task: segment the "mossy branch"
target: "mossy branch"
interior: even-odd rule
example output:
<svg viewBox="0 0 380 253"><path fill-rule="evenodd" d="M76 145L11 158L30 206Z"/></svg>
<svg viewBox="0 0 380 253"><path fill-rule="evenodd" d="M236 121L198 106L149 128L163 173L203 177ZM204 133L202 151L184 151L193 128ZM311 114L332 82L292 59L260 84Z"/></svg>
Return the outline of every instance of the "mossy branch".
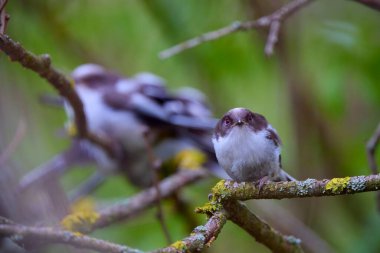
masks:
<svg viewBox="0 0 380 253"><path fill-rule="evenodd" d="M212 200L216 203L220 203L230 199L238 200L261 199L277 199L292 198L315 197L341 195L358 193L372 191L377 191L380 187L380 174L377 175L361 176L338 178L319 180L313 179L308 179L304 181L280 182L268 182L259 190L256 183L238 183L231 181L222 180L213 187L212 192Z"/></svg>
<svg viewBox="0 0 380 253"><path fill-rule="evenodd" d="M167 247L153 252L156 253L173 253L198 252L204 249L205 247L210 245L217 237L227 220L227 214L223 211L215 212L208 220L205 225L196 227L192 232L189 237L184 238L183 240L177 241Z"/></svg>

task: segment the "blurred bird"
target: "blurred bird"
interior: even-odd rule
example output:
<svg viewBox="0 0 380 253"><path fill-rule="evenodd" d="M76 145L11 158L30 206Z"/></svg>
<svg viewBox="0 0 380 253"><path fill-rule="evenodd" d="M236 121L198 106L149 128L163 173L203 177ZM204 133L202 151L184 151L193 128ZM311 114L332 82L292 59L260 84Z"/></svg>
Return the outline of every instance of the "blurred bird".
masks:
<svg viewBox="0 0 380 253"><path fill-rule="evenodd" d="M65 153L65 157L61 155L55 158L62 161L49 162L35 171L24 177L20 184L23 189L51 171L51 167L55 167L55 171L62 171L76 163L96 163L100 169L102 175L119 171L124 172L133 184L144 187L151 185L154 177L149 152L159 156L159 160L166 159L181 150L188 148L196 148L206 153L209 158L205 166L211 168L215 173L225 176L224 172L217 165L211 141L211 135L217 121L213 118L204 96L200 91L190 88L185 88L171 94L165 86L164 80L157 76L150 73L140 73L132 77L124 77L109 71L98 65L92 64L87 64L77 67L72 73L76 91L83 102L84 110L90 132L115 144L120 148L120 156L113 158L109 157L101 148L86 140L74 140L71 149ZM74 113L70 105L65 102L65 107L68 117L67 127L70 132L75 132ZM94 181L100 180L98 176L94 176Z"/></svg>
<svg viewBox="0 0 380 253"><path fill-rule="evenodd" d="M294 181L295 179L282 170L281 159L281 141L276 131L267 121L264 116L261 115L244 108L234 108L227 112L219 121L216 126L212 141L213 141L215 152L220 165L227 173L231 178L239 182L259 181L259 189L267 180L278 181Z"/></svg>

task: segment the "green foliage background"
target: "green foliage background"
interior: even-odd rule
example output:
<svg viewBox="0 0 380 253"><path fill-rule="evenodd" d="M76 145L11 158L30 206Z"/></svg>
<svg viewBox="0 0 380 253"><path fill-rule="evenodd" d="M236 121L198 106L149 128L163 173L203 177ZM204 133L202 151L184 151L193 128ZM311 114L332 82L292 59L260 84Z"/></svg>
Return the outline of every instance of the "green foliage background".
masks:
<svg viewBox="0 0 380 253"><path fill-rule="evenodd" d="M125 75L132 75L141 71L149 71L164 77L171 89L187 86L196 87L207 94L216 116L220 116L227 110L234 107L247 107L265 115L282 136L284 169L299 179L337 177L369 174L364 145L380 120L380 44L380 13L352 1L316 1L298 12L285 23L275 56L269 57L264 56L265 33L255 31L237 33L213 42L207 43L166 60L160 60L157 55L160 51L186 39L226 25L236 20L245 20L268 13L281 4L275 1L208 1L132 0L124 1L116 0L40 1L9 1L7 11L11 16L7 32L11 37L36 54L49 53L53 61L53 65L67 74L78 65L87 62L96 62ZM55 92L46 82L30 71L10 62L5 55L0 55L0 148L4 148L11 139L20 119L27 123L27 133L22 143L12 157L24 173L47 160L68 146L68 140L56 137L57 130L63 126L65 116L62 110L41 105L38 101L39 94ZM380 252L380 219L375 207L375 198L373 192L353 196L313 199L301 199L276 201L309 226L338 252ZM166 245L154 211L150 211L136 219L96 232L95 236L148 251ZM233 224L228 224L209 252L269 252L266 248L256 242ZM111 201L129 196L138 190L125 183L124 179L113 177L95 193L95 199L104 205ZM217 180L209 179L187 189L185 195L194 207L206 201L209 189ZM165 209L173 239L179 239L187 235L186 223L167 202ZM78 168L65 175L62 181L67 189L71 189L92 171ZM205 217L197 216L201 225Z"/></svg>

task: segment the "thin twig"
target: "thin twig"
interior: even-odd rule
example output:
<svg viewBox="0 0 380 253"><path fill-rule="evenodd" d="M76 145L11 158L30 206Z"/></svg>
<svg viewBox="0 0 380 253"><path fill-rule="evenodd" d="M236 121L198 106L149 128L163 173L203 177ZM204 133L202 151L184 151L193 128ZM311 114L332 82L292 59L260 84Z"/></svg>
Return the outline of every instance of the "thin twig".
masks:
<svg viewBox="0 0 380 253"><path fill-rule="evenodd" d="M380 141L380 123L379 123L375 131L371 137L368 141L366 146L368 163L370 168L372 172L372 174L377 174L378 172L378 168L375 155L377 147ZM376 198L377 208L380 213L380 192L376 192Z"/></svg>
<svg viewBox="0 0 380 253"><path fill-rule="evenodd" d="M228 201L223 205L228 213L229 220L230 220L242 228L255 238L259 242L265 245L274 252L282 253L293 252L303 252L300 246L300 240L292 236L285 236L275 230L262 220L254 214L248 210L248 208L243 204L235 200L231 200L233 201Z"/></svg>
<svg viewBox="0 0 380 253"><path fill-rule="evenodd" d="M4 34L6 30L8 21L9 21L10 16L5 12L5 7L8 1L9 0L0 0L0 34Z"/></svg>
<svg viewBox="0 0 380 253"><path fill-rule="evenodd" d="M366 146L368 162L371 170L373 175L378 173L378 170L375 155L376 149L379 143L380 139L380 123L379 123L375 131L371 137L368 141Z"/></svg>
<svg viewBox="0 0 380 253"><path fill-rule="evenodd" d="M10 236L16 236L13 238L24 240L33 240L41 242L45 244L50 243L57 243L69 245L79 248L85 249L89 249L101 252L124 253L138 253L143 252L126 246L113 243L83 235L53 228L45 227L32 227L15 224L0 224L0 234Z"/></svg>
<svg viewBox="0 0 380 253"><path fill-rule="evenodd" d="M156 191L157 218L160 224L167 242L169 245L172 241L166 222L165 221L165 220L162 203L161 198L161 193L159 185L160 181L160 179L158 171L160 167L160 163L159 159L155 156L148 138L148 133L147 131L144 135L144 139L145 143L150 166L152 170L153 176L153 185Z"/></svg>
<svg viewBox="0 0 380 253"><path fill-rule="evenodd" d="M156 203L156 187L152 187L147 189L128 199L124 202L116 204L110 207L105 208L99 211L100 217L94 225L93 229L105 227L116 222L130 218L141 214L141 211L146 209L152 206ZM161 181L159 185L160 192L161 198L166 198L171 196L175 192L182 187L208 175L207 171L200 169L196 170L187 170L181 171Z"/></svg>
<svg viewBox="0 0 380 253"><path fill-rule="evenodd" d="M248 21L244 22L236 21L228 26L209 32L203 34L199 36L176 45L159 53L159 57L162 59L168 58L183 51L197 46L205 42L212 41L233 33L240 31L245 31L260 28L270 28L270 30L265 51L268 55L273 53L273 48L276 42L277 42L278 34L281 22L302 7L313 1L314 0L294 0L271 14L267 16L262 17L254 21Z"/></svg>
<svg viewBox="0 0 380 253"><path fill-rule="evenodd" d="M40 56L37 56L23 48L20 44L14 41L6 35L0 33L0 49L9 56L10 60L19 62L23 66L35 72L48 81L59 93L63 97L67 100L72 107L75 113L75 121L78 132L78 138L86 138L106 151L106 153L113 157L116 156L115 148L109 140L104 140L88 132L87 123L84 111L83 104L78 95L73 87L73 83L51 65L51 60L49 56L45 54Z"/></svg>
<svg viewBox="0 0 380 253"><path fill-rule="evenodd" d="M7 161L15 151L17 147L21 142L26 132L26 124L24 120L22 119L20 119L18 123L16 131L11 141L8 145L0 155L0 167L2 167Z"/></svg>
<svg viewBox="0 0 380 253"><path fill-rule="evenodd" d="M354 1L364 5L375 10L380 11L380 1L378 0L354 0Z"/></svg>

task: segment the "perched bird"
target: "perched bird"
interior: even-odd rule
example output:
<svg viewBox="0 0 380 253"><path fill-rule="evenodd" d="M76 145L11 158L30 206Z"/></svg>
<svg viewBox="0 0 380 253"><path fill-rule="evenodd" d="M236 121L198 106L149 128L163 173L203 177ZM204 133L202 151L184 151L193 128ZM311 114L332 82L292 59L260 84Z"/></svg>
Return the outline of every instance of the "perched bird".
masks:
<svg viewBox="0 0 380 253"><path fill-rule="evenodd" d="M74 140L71 148L62 155L58 155L54 161L50 161L35 171L26 176L21 182L22 189L36 181L42 176L48 175L53 167L61 173L68 167L80 163L94 163L99 167L98 172L104 175L117 172L123 172L133 184L143 187L152 185L155 176L152 167L152 154L159 160L165 159L186 148L195 148L206 153L209 159L204 165L211 168L218 173L224 172L217 164L211 141L212 132L218 120L213 118L204 96L200 91L190 88L184 88L172 93L166 88L164 79L150 73L140 73L131 77L127 77L116 74L96 64L85 64L76 68L72 73L76 91L82 101L89 131L94 134L109 141L117 146L120 152L119 157L111 157L99 147L87 140ZM66 101L64 107L68 116L67 125L69 129L75 129L74 111ZM97 182L102 180L96 175L93 180Z"/></svg>
<svg viewBox="0 0 380 253"><path fill-rule="evenodd" d="M217 158L220 165L227 173L231 178L238 182L244 182L259 181L260 188L267 180L278 181L293 181L295 179L282 170L281 161L281 141L276 131L267 121L264 116L261 115L244 108L234 108L227 112L217 123L212 140Z"/></svg>

